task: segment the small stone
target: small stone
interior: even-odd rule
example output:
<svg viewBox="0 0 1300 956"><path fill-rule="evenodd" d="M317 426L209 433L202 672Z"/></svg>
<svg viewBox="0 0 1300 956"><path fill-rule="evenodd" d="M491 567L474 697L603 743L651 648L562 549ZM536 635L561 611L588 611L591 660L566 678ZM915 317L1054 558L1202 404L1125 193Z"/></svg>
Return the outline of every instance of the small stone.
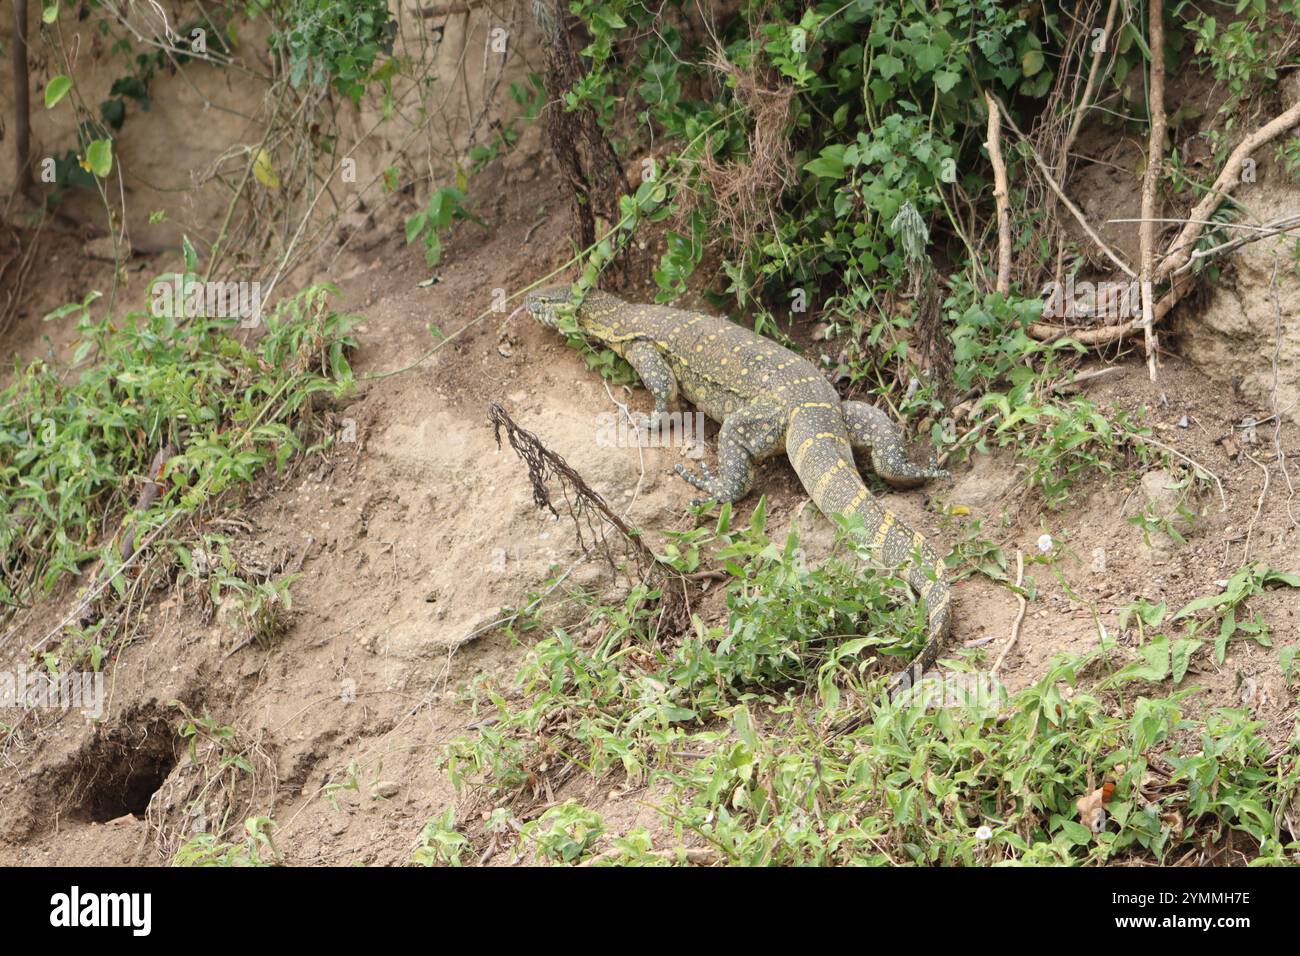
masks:
<svg viewBox="0 0 1300 956"><path fill-rule="evenodd" d="M371 792L373 798L392 799L400 790L400 786L397 782L391 781L380 781L373 785Z"/></svg>

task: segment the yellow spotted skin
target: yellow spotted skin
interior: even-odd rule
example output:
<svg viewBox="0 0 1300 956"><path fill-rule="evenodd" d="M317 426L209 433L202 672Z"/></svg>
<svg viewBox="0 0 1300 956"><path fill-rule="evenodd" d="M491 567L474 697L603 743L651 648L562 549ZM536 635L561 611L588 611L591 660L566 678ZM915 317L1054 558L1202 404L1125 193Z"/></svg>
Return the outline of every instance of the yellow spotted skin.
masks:
<svg viewBox="0 0 1300 956"><path fill-rule="evenodd" d="M937 468L916 466L907 460L901 431L882 411L862 402L842 402L836 390L813 364L772 341L723 318L656 305L629 303L604 292L590 291L575 313L582 331L627 359L654 397L656 415L663 414L679 394L721 425L717 474L701 465L702 477L678 465L678 473L707 496L699 500L737 501L749 492L753 479L753 463L784 450L806 490L824 514L860 515L868 542L884 564L900 568L927 608L927 642L915 662L890 683L891 696L913 685L935 660L950 625L949 591L941 559L923 537L873 499L856 468L853 451L869 452L874 470L885 480L898 487L913 487L932 477L949 477ZM552 328L557 322L557 307L569 301L568 285L533 292L524 301L532 316Z"/></svg>

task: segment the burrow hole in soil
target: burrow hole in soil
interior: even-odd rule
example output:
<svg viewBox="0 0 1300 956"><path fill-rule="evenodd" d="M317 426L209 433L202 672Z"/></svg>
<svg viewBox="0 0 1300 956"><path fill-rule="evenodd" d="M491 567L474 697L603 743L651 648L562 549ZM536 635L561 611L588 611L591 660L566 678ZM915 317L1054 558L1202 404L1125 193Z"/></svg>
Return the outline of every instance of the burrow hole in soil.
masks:
<svg viewBox="0 0 1300 956"><path fill-rule="evenodd" d="M78 766L79 774L77 808L92 822L107 822L129 814L144 816L153 795L161 786L177 763L179 748L173 722L153 715L142 715L133 720L126 720L90 745Z"/></svg>

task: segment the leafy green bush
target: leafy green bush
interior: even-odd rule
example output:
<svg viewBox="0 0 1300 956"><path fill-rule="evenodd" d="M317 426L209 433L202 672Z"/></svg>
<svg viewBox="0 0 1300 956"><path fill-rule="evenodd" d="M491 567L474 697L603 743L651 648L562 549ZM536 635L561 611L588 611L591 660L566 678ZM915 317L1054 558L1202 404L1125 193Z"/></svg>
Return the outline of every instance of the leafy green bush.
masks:
<svg viewBox="0 0 1300 956"><path fill-rule="evenodd" d="M708 628L697 619L691 632L672 642L657 634L655 595L638 589L619 607L592 607L584 620L536 643L513 692L488 691L498 721L450 747L448 764L456 786L483 786L493 807L538 788L540 778L578 768L595 778L625 776L629 786L653 785L664 821L711 844L729 863L747 865L939 864L1073 864L1142 859L1163 860L1232 829L1252 838L1262 861L1285 862L1300 850L1280 817L1300 781L1300 763L1293 754L1272 765L1274 749L1243 710L1217 710L1195 719L1186 713L1194 687L1125 700L1115 689L1181 679L1200 642L1149 635L1136 657L1104 634L1098 646L1080 656L1059 655L1037 682L1014 695L981 696L971 651L951 669L974 694L935 705L923 695L903 707L874 697L870 722L842 738L824 731L863 707L862 696L845 701L840 688L859 683L873 650L887 651L899 628L855 624L888 583L870 575L840 578L836 559L807 569L793 537L779 547L767 540L760 524L736 531L678 535L665 556L682 569L698 566L701 548L718 545L713 557L729 570L727 626ZM603 824L592 812L570 802L552 809L520 834L548 859L573 863L590 852ZM620 863L662 864L643 834L612 835ZM1109 783L1103 825L1095 831L1080 819L1078 800ZM1233 588L1192 604L1180 614L1212 609L1228 620L1244 589ZM1290 585L1296 580L1251 567L1233 579Z"/></svg>
<svg viewBox="0 0 1300 956"><path fill-rule="evenodd" d="M379 54L391 54L397 25L390 15L387 0L292 0L285 27L271 37L271 48L283 53L288 61L290 82L297 88L307 82L318 86L330 82L342 93L357 103L364 93Z"/></svg>
<svg viewBox="0 0 1300 956"><path fill-rule="evenodd" d="M749 157L762 121L781 123L776 139L794 144L785 175L763 183L774 212L732 238L715 229L712 241L727 253L722 266L741 305L763 290L774 303L785 304L796 287L857 298L900 277L905 270L888 225L903 202L911 202L926 218L951 219L941 190L960 181L971 191L986 185L979 176L958 177L958 170L978 168L983 129L981 90L989 88L1003 97L1042 98L1055 78L1043 47L1060 34L1055 13L1027 20L993 0L929 6L903 0L840 3L744 2L738 15L720 25L718 51L696 47L659 11L628 0L581 0L572 5L594 40L586 49L591 71L570 95L568 107L589 106L614 129L622 93L640 108L636 119L656 126L657 138L688 140L713 122L707 162L694 164L688 187L716 222L725 211L708 205L723 181L715 173L754 168L764 157ZM788 110L755 118L761 91L789 96ZM659 283L668 294L677 290L669 269ZM649 34L655 41L632 42Z"/></svg>
<svg viewBox="0 0 1300 956"><path fill-rule="evenodd" d="M94 361L74 374L39 359L16 371L14 380L0 395L0 604L22 604L37 590L48 590L64 575L77 575L82 564L98 554L110 570L120 563L114 541L104 539L114 517L129 509L137 494L136 480L162 445L169 444L178 451L165 465L165 491L149 514L130 518L146 528L177 507L193 508L239 482L247 482L269 465L279 467L304 448L313 394L342 395L353 382L345 352L355 343L349 332L358 318L329 310L330 286L321 284L283 302L266 319L266 335L248 346L234 336L239 319L183 318L136 311L120 319L92 312L98 293L47 315L48 322L76 317L79 341L73 365Z"/></svg>

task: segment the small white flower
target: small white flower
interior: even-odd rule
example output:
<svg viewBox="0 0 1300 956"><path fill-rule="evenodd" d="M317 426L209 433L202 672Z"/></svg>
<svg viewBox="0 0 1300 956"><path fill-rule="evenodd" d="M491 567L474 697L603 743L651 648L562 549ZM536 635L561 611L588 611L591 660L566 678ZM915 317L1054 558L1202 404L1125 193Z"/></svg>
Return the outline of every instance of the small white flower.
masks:
<svg viewBox="0 0 1300 956"><path fill-rule="evenodd" d="M982 825L977 830L975 834L977 840L983 841L987 841L992 838L993 832L991 828L986 825Z"/></svg>
<svg viewBox="0 0 1300 956"><path fill-rule="evenodd" d="M1037 545L1040 551L1045 552L1049 552L1053 546L1053 540L1050 534L1043 533L1037 540Z"/></svg>

